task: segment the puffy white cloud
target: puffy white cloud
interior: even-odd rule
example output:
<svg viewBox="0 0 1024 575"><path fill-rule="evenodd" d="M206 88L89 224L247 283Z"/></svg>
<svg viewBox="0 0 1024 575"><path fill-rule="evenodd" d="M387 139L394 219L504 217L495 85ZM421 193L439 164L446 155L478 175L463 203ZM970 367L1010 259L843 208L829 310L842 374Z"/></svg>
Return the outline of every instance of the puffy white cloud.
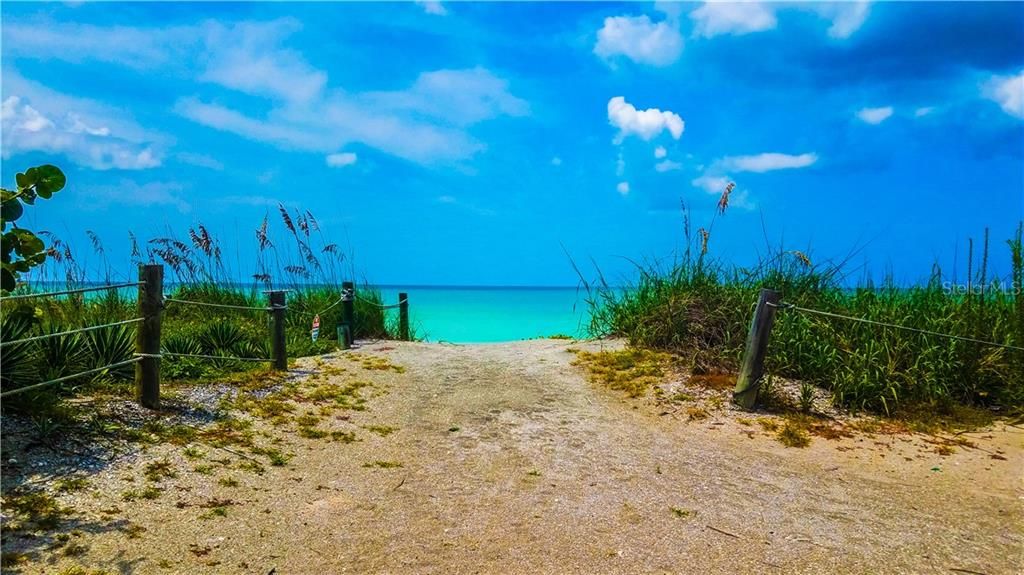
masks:
<svg viewBox="0 0 1024 575"><path fill-rule="evenodd" d="M670 65L677 60L683 50L683 39L676 25L667 21L654 22L646 15L640 16L619 16L606 18L602 27L597 34L597 40L593 52L600 57L606 59L622 56L638 63L661 67Z"/></svg>
<svg viewBox="0 0 1024 575"><path fill-rule="evenodd" d="M561 158L557 156L555 156L550 161L551 165L556 166L561 166L563 162Z"/></svg>
<svg viewBox="0 0 1024 575"><path fill-rule="evenodd" d="M102 109L90 101L62 95L12 75L5 77L5 92L11 95L4 99L0 113L0 130L2 134L2 157L6 159L17 153L37 151L63 155L76 164L99 170L119 169L136 170L158 167L161 163L161 156L154 148L154 142L138 142L134 138L142 132L131 127L123 132L111 129L105 120L111 120L110 125L127 125L123 117L112 117L116 112ZM102 114L112 114L107 119Z"/></svg>
<svg viewBox="0 0 1024 575"><path fill-rule="evenodd" d="M988 81L983 88L983 96L999 104L1003 111L1016 118L1024 119L1024 69L1019 74L1012 76L995 76Z"/></svg>
<svg viewBox="0 0 1024 575"><path fill-rule="evenodd" d="M671 160L666 159L655 164L655 170L662 173L665 172L678 170L682 168L682 164Z"/></svg>
<svg viewBox="0 0 1024 575"><path fill-rule="evenodd" d="M705 2L702 6L691 12L690 17L694 22L694 32L697 36L701 36L709 38L723 34L740 35L776 28L777 23L774 6L755 2L734 3L730 2Z"/></svg>
<svg viewBox="0 0 1024 575"><path fill-rule="evenodd" d="M863 122L873 125L877 125L883 122L893 115L893 107L864 108L858 111L855 115Z"/></svg>
<svg viewBox="0 0 1024 575"><path fill-rule="evenodd" d="M440 1L428 0L416 0L415 3L420 6L421 6L425 13L435 15L447 15L447 10Z"/></svg>
<svg viewBox="0 0 1024 575"><path fill-rule="evenodd" d="M641 110L636 109L633 105L625 101L624 97L618 96L610 99L607 106L609 123L619 129L615 142L620 143L626 136L635 135L644 140L649 140L667 130L675 140L679 140L685 128L684 120L678 115L670 111L662 111L656 108Z"/></svg>
<svg viewBox="0 0 1024 575"><path fill-rule="evenodd" d="M694 23L694 35L709 38L722 35L741 35L774 29L778 26L777 12L781 10L800 10L813 12L830 23L827 33L831 37L837 39L846 39L862 27L869 14L869 1L847 2L824 2L812 4L796 3L726 2L707 2L689 14Z"/></svg>
<svg viewBox="0 0 1024 575"><path fill-rule="evenodd" d="M929 107L921 107L917 108L914 112L914 116L917 118L923 117L931 114L935 111L935 107L927 106Z"/></svg>
<svg viewBox="0 0 1024 575"><path fill-rule="evenodd" d="M357 161L357 154L350 152L343 152L328 155L326 158L326 162L329 167L343 167L355 164Z"/></svg>
<svg viewBox="0 0 1024 575"><path fill-rule="evenodd" d="M667 151L664 146L658 146L654 151L654 157L657 159L661 159L667 157Z"/></svg>
<svg viewBox="0 0 1024 575"><path fill-rule="evenodd" d="M780 153L762 153L762 154L743 156L732 156L724 158L718 163L721 167L729 171L762 173L776 170L801 168L811 166L819 159L815 153L806 153L798 155L792 155Z"/></svg>
<svg viewBox="0 0 1024 575"><path fill-rule="evenodd" d="M617 184L616 189L618 193L624 196L628 195L630 191L630 186L628 182L624 181Z"/></svg>

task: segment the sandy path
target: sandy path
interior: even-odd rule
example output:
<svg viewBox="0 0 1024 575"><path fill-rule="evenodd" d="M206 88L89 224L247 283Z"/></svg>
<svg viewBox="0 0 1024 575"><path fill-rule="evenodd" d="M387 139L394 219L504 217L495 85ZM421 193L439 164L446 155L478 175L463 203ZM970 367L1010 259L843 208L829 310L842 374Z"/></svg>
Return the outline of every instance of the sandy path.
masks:
<svg viewBox="0 0 1024 575"><path fill-rule="evenodd" d="M980 448L1002 447L1008 460L998 462L979 449L921 456L921 446L900 438L817 440L807 449L788 449L764 435L751 438L724 412L705 421L686 423L684 417L662 416L652 405L595 387L572 365L566 342L539 340L495 345L373 344L357 352L385 356L408 371L365 373L389 389L341 425L388 425L399 429L386 437L364 432L352 445L309 440L267 427L294 456L286 468L271 468L266 475L242 477L243 486L228 490L210 478L180 477L177 491L156 501L120 505L128 521L146 528L144 536L134 540L115 530L87 534L88 551L73 561L61 557L54 566L76 563L118 572L331 573L585 573L886 572L951 573L953 568L988 574L1020 572L1024 563L1023 434L1008 427L977 440ZM200 521L192 503L214 496L236 498L226 517ZM99 488L86 507L100 509L118 500L114 494ZM376 461L401 462L401 468L368 468L363 464ZM56 572L37 563L22 572ZM111 481L127 471L123 468L104 471ZM340 357L328 363L352 365Z"/></svg>

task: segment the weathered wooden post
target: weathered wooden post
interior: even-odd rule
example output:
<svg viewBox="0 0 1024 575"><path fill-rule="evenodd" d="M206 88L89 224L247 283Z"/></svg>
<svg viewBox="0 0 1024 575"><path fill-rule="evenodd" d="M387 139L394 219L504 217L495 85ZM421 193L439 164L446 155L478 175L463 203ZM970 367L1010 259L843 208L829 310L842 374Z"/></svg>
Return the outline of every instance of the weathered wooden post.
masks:
<svg viewBox="0 0 1024 575"><path fill-rule="evenodd" d="M776 291L769 289L762 289L753 317L737 382L733 395L734 402L745 409L749 410L753 408L757 399L758 390L764 371L764 360L777 306L781 295Z"/></svg>
<svg viewBox="0 0 1024 575"><path fill-rule="evenodd" d="M272 335L272 351L273 367L278 370L287 370L288 366L288 361L286 347L285 322L286 316L286 292L279 290L269 291L269 304L272 321L271 331Z"/></svg>
<svg viewBox="0 0 1024 575"><path fill-rule="evenodd" d="M136 341L136 353L142 357L135 365L135 383L137 400L142 406L153 409L159 409L160 389L160 363L161 315L163 304L163 266L155 264L139 265L138 311L143 320L138 327Z"/></svg>
<svg viewBox="0 0 1024 575"><path fill-rule="evenodd" d="M355 328L354 315L354 309L355 289L354 282L347 281L342 283L343 325L347 327L346 337L346 341L342 348L347 349L354 343Z"/></svg>
<svg viewBox="0 0 1024 575"><path fill-rule="evenodd" d="M409 319L408 298L408 294L403 292L398 293L399 307L399 336L402 341L410 341Z"/></svg>

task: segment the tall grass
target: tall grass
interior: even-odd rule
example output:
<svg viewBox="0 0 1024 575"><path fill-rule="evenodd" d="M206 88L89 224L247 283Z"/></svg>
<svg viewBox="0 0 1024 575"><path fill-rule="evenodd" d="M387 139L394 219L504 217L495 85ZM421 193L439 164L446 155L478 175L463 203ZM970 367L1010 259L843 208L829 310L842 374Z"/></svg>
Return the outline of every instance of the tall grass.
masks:
<svg viewBox="0 0 1024 575"><path fill-rule="evenodd" d="M337 244L329 243L311 212L290 212L280 205L274 219L268 213L255 229L256 257L250 264L250 281L240 282L238 272L225 261L221 242L202 224L189 228L183 237L160 236L141 243L133 233L128 237L131 248L129 273L120 272L108 262L102 239L89 230L88 257L100 260L82 261L70 243L50 233L43 234L49 243L48 259L17 292L49 291L58 286L78 287L90 280L111 283L134 279L134 269L145 262L165 265L165 296L173 299L259 308L251 311L193 306L168 301L164 312L162 342L165 352L267 359L270 353L267 289L287 289L286 339L290 357L318 354L336 348L336 327L342 322L341 277L354 277L354 267ZM3 391L132 358L134 351L134 326L123 326L3 348ZM115 322L137 316L137 303L133 289L53 298L30 299L4 304L0 314L4 342L79 327ZM355 304L354 335L358 338L391 338L395 332L380 306L380 293L364 285ZM98 380L126 382L133 372L130 365L117 371L75 379L57 387L11 396L4 407L31 411L33 405L52 402L54 396ZM162 363L165 378L202 378L254 366L250 362L166 357ZM320 314L320 337L313 342L310 332L312 319Z"/></svg>
<svg viewBox="0 0 1024 575"><path fill-rule="evenodd" d="M902 288L889 280L878 286L868 284L850 288L845 284L844 263L815 265L805 253L774 248L752 269L728 265L709 256L712 223L691 237L685 209L686 248L668 268L638 265L639 280L624 288L611 287L603 278L588 284L592 336L620 335L636 346L671 351L690 359L695 372L736 372L742 353L755 301L761 287L780 291L784 301L802 307L947 334L1024 347L1024 298L1020 293L1024 262L1021 226L1009 241L1012 276L996 283L988 274L989 243L987 230L980 250L970 245L967 288L961 294L943 282L941 270L935 266L927 283ZM852 408L886 413L920 403L941 406L956 403L1024 409L1024 352L782 309L777 312L766 361L769 373L808 382L831 390L835 403ZM723 214L728 201L728 190L719 211Z"/></svg>

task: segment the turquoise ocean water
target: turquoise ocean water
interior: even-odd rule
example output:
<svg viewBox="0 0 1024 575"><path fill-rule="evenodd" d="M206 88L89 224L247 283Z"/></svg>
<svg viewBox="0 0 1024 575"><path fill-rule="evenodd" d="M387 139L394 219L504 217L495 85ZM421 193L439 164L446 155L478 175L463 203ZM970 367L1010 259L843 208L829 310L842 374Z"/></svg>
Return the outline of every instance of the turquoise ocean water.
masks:
<svg viewBox="0 0 1024 575"><path fill-rule="evenodd" d="M399 292L408 292L411 324L419 338L432 342L475 343L509 341L561 334L573 336L585 336L588 314L583 292L578 293L576 288L536 288L385 286L379 288L385 303L395 303Z"/></svg>
<svg viewBox="0 0 1024 575"><path fill-rule="evenodd" d="M589 316L584 292L574 287L559 288L543 287L389 286L378 286L373 288L380 292L385 304L397 303L398 292L409 293L411 325L417 338L432 342L477 343L511 341L555 335L585 336ZM33 287L35 291L53 291L67 289L67 285L51 282L41 282ZM126 298L135 298L136 287L117 290ZM237 283L236 288L245 293L253 289L251 285ZM387 312L391 318L397 318L397 308ZM167 283L164 290L174 290L174 284ZM97 297L101 292L91 292L85 297ZM98 283L87 283L82 286L102 285Z"/></svg>

